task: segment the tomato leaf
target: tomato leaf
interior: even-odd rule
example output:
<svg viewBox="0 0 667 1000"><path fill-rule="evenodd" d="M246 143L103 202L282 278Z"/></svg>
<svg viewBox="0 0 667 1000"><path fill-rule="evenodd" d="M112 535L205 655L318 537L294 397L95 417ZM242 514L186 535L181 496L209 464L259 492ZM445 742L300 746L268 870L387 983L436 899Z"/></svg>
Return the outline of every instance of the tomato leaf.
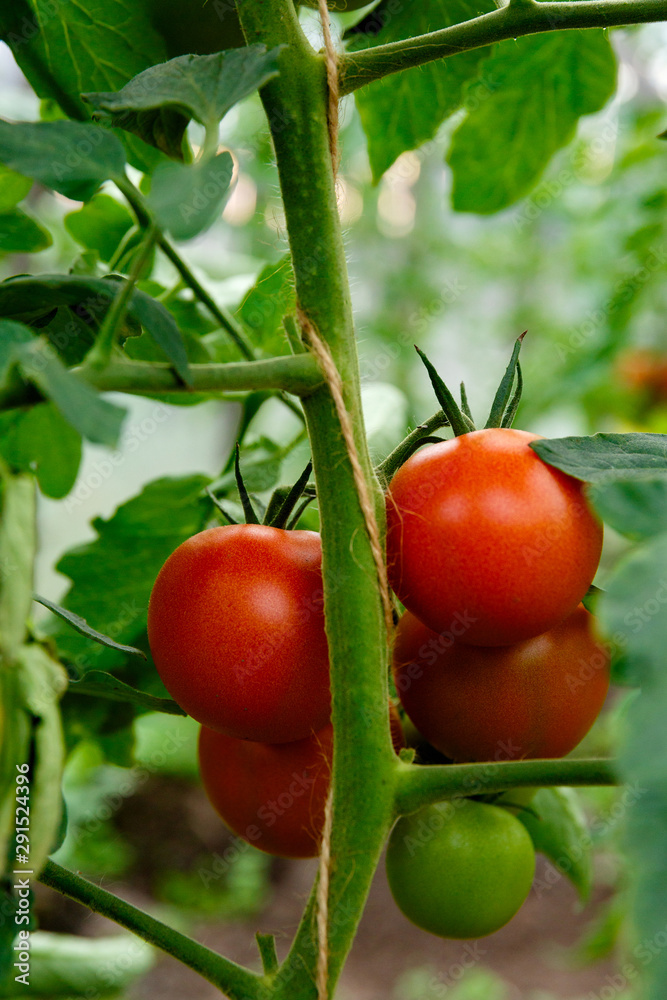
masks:
<svg viewBox="0 0 667 1000"><path fill-rule="evenodd" d="M75 482L81 460L82 444L81 436L52 403L39 403L25 410L13 411L0 415L0 451L7 462L14 468L20 471L33 472L36 476L41 490L44 495L58 500L67 495Z"/></svg>
<svg viewBox="0 0 667 1000"><path fill-rule="evenodd" d="M588 495L601 518L618 532L634 540L640 540L667 531L667 469L664 476L643 479L621 479L613 482L593 484Z"/></svg>
<svg viewBox="0 0 667 1000"><path fill-rule="evenodd" d="M34 220L19 209L14 210L0 214L0 253L31 253L38 252L52 245L52 239L51 234Z"/></svg>
<svg viewBox="0 0 667 1000"><path fill-rule="evenodd" d="M106 672L97 670L92 670L87 672L85 679L70 682L70 691L75 694L96 695L110 700L126 702L148 710L174 715L186 716L187 713L183 710L171 699L158 697L138 690ZM117 647L122 649L127 647Z"/></svg>
<svg viewBox="0 0 667 1000"><path fill-rule="evenodd" d="M90 250L98 250L101 261L110 262L123 238L133 225L132 216L124 205L109 195L101 193L95 195L80 209L65 216L64 223L67 230L81 245Z"/></svg>
<svg viewBox="0 0 667 1000"><path fill-rule="evenodd" d="M146 654L141 650L131 646L120 644L108 636L102 634L89 626L85 619L34 593L33 600L47 608L60 619L68 623L78 633L109 648L118 650L131 655L138 655L146 660Z"/></svg>
<svg viewBox="0 0 667 1000"><path fill-rule="evenodd" d="M624 473L647 476L667 473L667 434L633 433L625 434L601 433L588 437L568 437L557 439L543 439L532 442L529 446L546 462L576 478L593 483L625 478Z"/></svg>
<svg viewBox="0 0 667 1000"><path fill-rule="evenodd" d="M194 118L208 130L215 128L233 106L278 74L277 60L279 47L268 52L262 44L206 55L182 55L156 66L152 66L140 73L117 92L85 93L83 98L102 116L115 125L134 133L146 142L156 146L172 157L182 159L181 144L189 120Z"/></svg>
<svg viewBox="0 0 667 1000"><path fill-rule="evenodd" d="M394 74L360 89L354 95L368 143L373 177L376 183L401 153L418 147L434 137L442 122L460 107L464 100L464 85L476 78L481 64L492 52L487 46ZM364 19L347 32L348 51L352 52L419 35L470 19L485 11L494 10L494 5L486 0L480 3L469 0L422 0L418 3L396 5L394 0L384 0Z"/></svg>
<svg viewBox="0 0 667 1000"><path fill-rule="evenodd" d="M89 200L103 181L124 174L125 154L121 143L111 132L89 123L63 121L11 124L0 120L0 161L8 167L72 199L84 201Z"/></svg>
<svg viewBox="0 0 667 1000"><path fill-rule="evenodd" d="M595 30L563 31L528 36L500 43L483 67L481 83L477 84L477 99L468 116L454 134L448 160L454 174L453 205L457 211L489 214L510 206L530 190L556 151L566 145L574 135L579 117L601 109L614 92L616 80L616 60L606 32Z"/></svg>
<svg viewBox="0 0 667 1000"><path fill-rule="evenodd" d="M94 318L102 319L118 290L118 281L114 278L99 278L83 275L41 274L37 276L24 275L8 279L0 284L0 315L26 320L42 315L57 306L76 305L81 307ZM174 319L163 304L135 287L132 293L128 309L128 316L140 323L173 364L176 371L186 384L190 381L187 356L180 331Z"/></svg>
<svg viewBox="0 0 667 1000"><path fill-rule="evenodd" d="M536 850L542 853L553 863L560 874L566 876L573 884L583 901L589 899L592 885L591 839L588 832L585 818L576 794L571 788L540 788L530 802L530 808L520 812L517 817L528 830ZM540 892L538 879L537 891ZM512 793L507 793L509 799Z"/></svg>
<svg viewBox="0 0 667 1000"><path fill-rule="evenodd" d="M208 228L217 218L228 197L234 165L231 155L227 152L223 152L211 159L191 165L169 162L158 166L155 171L148 201L160 226L171 233L176 240L189 240Z"/></svg>

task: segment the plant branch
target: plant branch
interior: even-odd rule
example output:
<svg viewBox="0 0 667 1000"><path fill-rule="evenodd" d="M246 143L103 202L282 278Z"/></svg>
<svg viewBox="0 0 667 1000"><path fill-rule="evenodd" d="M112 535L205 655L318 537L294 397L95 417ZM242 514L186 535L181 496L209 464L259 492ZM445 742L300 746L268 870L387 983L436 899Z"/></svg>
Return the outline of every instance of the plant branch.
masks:
<svg viewBox="0 0 667 1000"><path fill-rule="evenodd" d="M566 758L425 766L398 762L395 802L397 815L413 812L425 805L458 796L468 796L499 792L516 787L613 785L619 783L613 761L606 759L576 759Z"/></svg>
<svg viewBox="0 0 667 1000"><path fill-rule="evenodd" d="M316 362L309 355L285 356L250 362L237 362L222 364L190 364L191 386L183 386L169 363L129 362L111 362L103 371L83 365L70 370L74 375L101 391L114 391L140 395L152 395L198 393L215 394L219 393L278 390L305 397L322 385L322 377ZM35 404L43 398L34 387L28 384L0 391L0 411Z"/></svg>
<svg viewBox="0 0 667 1000"><path fill-rule="evenodd" d="M191 289L213 317L229 334L241 353L247 360L255 359L255 353L240 324L227 310L217 304L193 273L164 234L160 231L157 240L159 246L178 272L186 286ZM118 177L114 181L133 209L138 220L143 226L151 225L151 216L140 192L127 178Z"/></svg>
<svg viewBox="0 0 667 1000"><path fill-rule="evenodd" d="M565 29L603 28L667 20L667 0L562 0L555 2L536 0L514 0L506 6L465 22L420 36L347 54L340 61L340 94L345 95L385 76L497 42L530 34Z"/></svg>
<svg viewBox="0 0 667 1000"><path fill-rule="evenodd" d="M428 438L435 430L447 426L449 422L443 412L441 409L425 422L417 426L376 468L376 474L382 485L386 486L400 466L415 452L424 438Z"/></svg>
<svg viewBox="0 0 667 1000"><path fill-rule="evenodd" d="M230 1000L254 1000L264 994L265 988L263 978L234 963L178 931L171 928L138 908L88 880L49 860L39 878L42 883L71 898L122 926L150 944L156 946L198 973L204 978L223 991Z"/></svg>

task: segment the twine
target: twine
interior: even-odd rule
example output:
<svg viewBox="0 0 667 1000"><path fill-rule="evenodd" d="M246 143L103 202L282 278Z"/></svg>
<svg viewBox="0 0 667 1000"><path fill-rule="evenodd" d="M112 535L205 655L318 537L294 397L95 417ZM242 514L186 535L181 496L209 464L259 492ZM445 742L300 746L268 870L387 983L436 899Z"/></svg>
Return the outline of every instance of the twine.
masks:
<svg viewBox="0 0 667 1000"><path fill-rule="evenodd" d="M338 171L340 157L338 140L339 128L339 88L338 55L333 42L329 13L326 0L319 0L319 10L325 46L328 93L328 126L330 151L335 177Z"/></svg>

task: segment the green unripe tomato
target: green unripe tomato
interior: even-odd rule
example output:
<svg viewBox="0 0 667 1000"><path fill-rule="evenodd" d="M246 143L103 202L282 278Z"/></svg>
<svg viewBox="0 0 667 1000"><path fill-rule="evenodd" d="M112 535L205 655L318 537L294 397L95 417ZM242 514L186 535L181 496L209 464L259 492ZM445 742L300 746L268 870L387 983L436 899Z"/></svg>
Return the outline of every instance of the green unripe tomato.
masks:
<svg viewBox="0 0 667 1000"><path fill-rule="evenodd" d="M478 938L499 930L517 913L527 896L533 880L535 865L535 851L530 837L523 825L510 812L495 806L467 799L427 806L416 813L400 818L390 836L386 859L389 884L396 903L407 918L422 929L442 937L459 939Z"/></svg>

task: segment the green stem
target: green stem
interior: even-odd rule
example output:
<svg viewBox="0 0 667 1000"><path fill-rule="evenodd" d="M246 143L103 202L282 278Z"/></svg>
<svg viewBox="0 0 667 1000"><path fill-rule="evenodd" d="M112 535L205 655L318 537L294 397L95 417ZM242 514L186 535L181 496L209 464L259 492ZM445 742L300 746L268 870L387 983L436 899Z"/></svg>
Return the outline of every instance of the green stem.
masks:
<svg viewBox="0 0 667 1000"><path fill-rule="evenodd" d="M42 883L85 905L91 910L112 920L149 943L173 956L217 987L231 1000L254 1000L265 995L265 981L259 976L221 956L178 931L169 927L138 908L84 878L49 860L39 878Z"/></svg>
<svg viewBox="0 0 667 1000"><path fill-rule="evenodd" d="M352 941L392 818L393 753L390 742L387 697L387 641L376 570L348 454L330 392L323 386L304 400L320 508L326 624L330 656L334 731L332 860L329 897L329 991L333 989ZM292 0L241 0L237 8L248 43L285 46L279 58L280 75L260 92L273 134L299 305L326 344L341 377L360 461L379 514L383 511L382 496L373 475L364 434L358 362L343 241L337 209L327 121L328 98L324 60L312 51L298 24ZM312 895L288 957L275 977L275 1000L316 997L314 977L318 947L315 925L316 903Z"/></svg>
<svg viewBox="0 0 667 1000"><path fill-rule="evenodd" d="M159 232L157 242L160 248L176 269L186 286L190 288L222 328L226 330L242 355L249 360L255 359L255 353L238 321L223 307L219 306L198 280L164 234ZM151 221L150 212L140 192L127 178L117 177L114 182L132 207L139 222L143 225L149 225Z"/></svg>
<svg viewBox="0 0 667 1000"><path fill-rule="evenodd" d="M142 242L133 260L131 269L127 278L121 282L106 314L98 335L86 358L84 363L92 369L104 370L109 364L118 335L125 318L130 301L145 264L159 236L159 232L155 226L149 225L143 237Z"/></svg>
<svg viewBox="0 0 667 1000"><path fill-rule="evenodd" d="M114 391L140 395L184 395L190 393L217 393L281 390L299 396L306 396L322 385L322 377L316 362L307 354L252 361L221 364L194 364L189 367L193 385L187 388L179 380L169 363L128 362L111 362L103 371L86 365L70 370L78 377L101 391ZM41 401L42 397L32 386L26 385L0 391L0 410L32 405Z"/></svg>
<svg viewBox="0 0 667 1000"><path fill-rule="evenodd" d="M667 0L563 0L559 2L521 0L468 21L431 33L345 55L340 62L340 93L345 95L385 76L497 42L530 34L565 29L602 28L667 20Z"/></svg>
<svg viewBox="0 0 667 1000"><path fill-rule="evenodd" d="M436 430L450 424L443 412L440 410L425 422L419 425L395 448L385 460L376 467L376 474L382 485L386 486L400 466L417 450L421 441L431 435Z"/></svg>
<svg viewBox="0 0 667 1000"><path fill-rule="evenodd" d="M516 787L615 785L620 782L612 761L605 759L567 759L556 759L512 761L452 765L423 766L396 762L397 776L395 806L397 815L413 812L426 805L456 796L468 796L499 792Z"/></svg>

